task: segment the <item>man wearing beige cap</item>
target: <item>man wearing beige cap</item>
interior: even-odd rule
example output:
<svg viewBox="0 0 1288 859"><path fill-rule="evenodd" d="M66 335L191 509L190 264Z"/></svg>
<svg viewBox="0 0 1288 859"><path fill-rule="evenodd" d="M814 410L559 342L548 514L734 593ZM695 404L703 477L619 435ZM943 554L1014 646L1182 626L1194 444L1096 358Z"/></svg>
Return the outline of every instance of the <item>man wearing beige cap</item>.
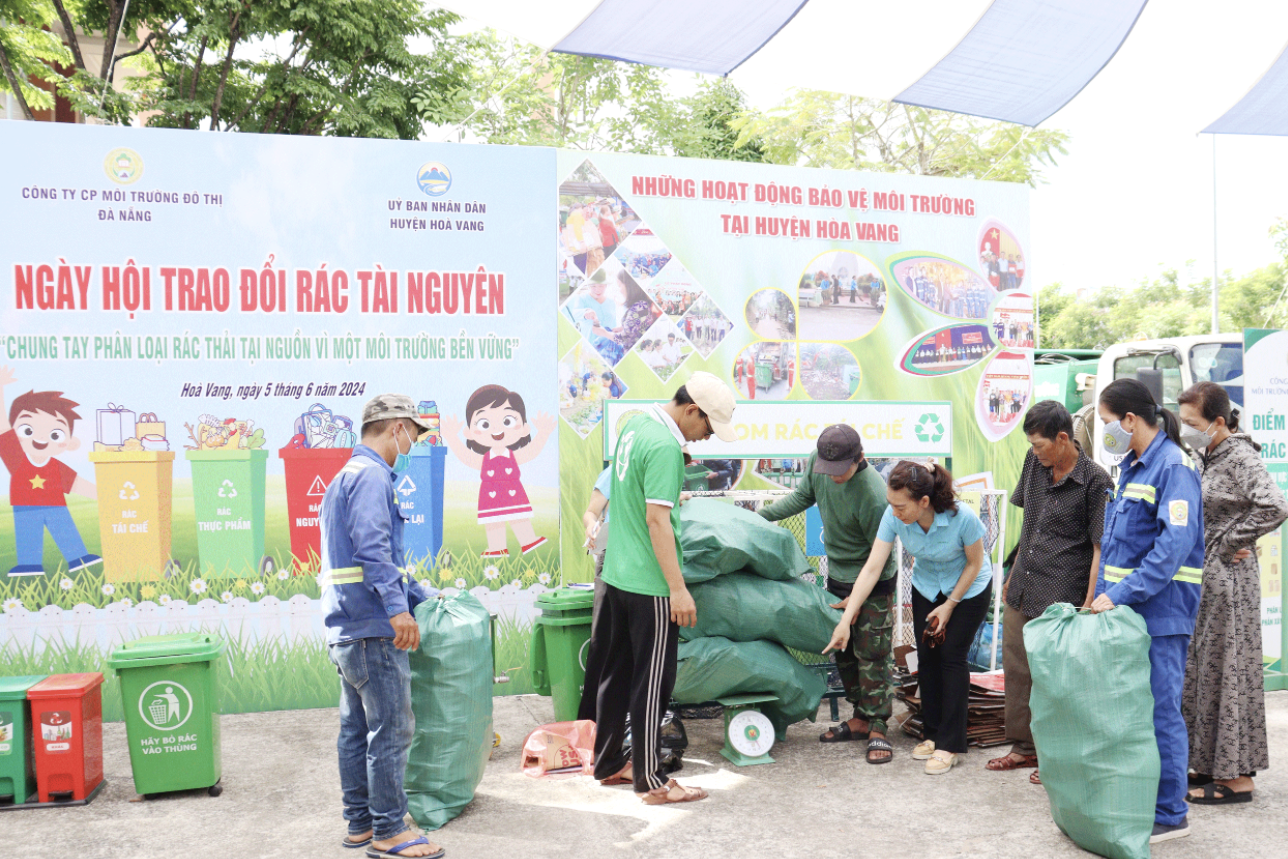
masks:
<svg viewBox="0 0 1288 859"><path fill-rule="evenodd" d="M341 676L339 752L339 769L348 834L341 841L348 848L368 846L367 856L436 859L445 852L403 822L409 808L403 781L414 730L408 651L419 647L419 628L411 612L429 596L404 574L403 523L394 486L418 436L431 427L419 414L409 396L383 393L369 401L363 409L361 442L325 492L320 510L322 603L329 656Z"/></svg>
<svg viewBox="0 0 1288 859"><path fill-rule="evenodd" d="M607 785L631 783L643 802L652 805L695 801L707 797L706 792L668 779L659 754L660 724L674 686L677 663L678 627L696 624L696 606L681 577L678 505L684 479L684 445L715 435L723 441L737 440L731 421L736 403L733 391L708 372L696 372L666 404L659 403L629 421L619 435L613 458L611 492L614 513L602 576L606 589L600 616L593 631L587 661L587 677L600 677L597 688L584 691L596 696L595 777ZM632 727L632 751L623 751L627 713Z"/></svg>

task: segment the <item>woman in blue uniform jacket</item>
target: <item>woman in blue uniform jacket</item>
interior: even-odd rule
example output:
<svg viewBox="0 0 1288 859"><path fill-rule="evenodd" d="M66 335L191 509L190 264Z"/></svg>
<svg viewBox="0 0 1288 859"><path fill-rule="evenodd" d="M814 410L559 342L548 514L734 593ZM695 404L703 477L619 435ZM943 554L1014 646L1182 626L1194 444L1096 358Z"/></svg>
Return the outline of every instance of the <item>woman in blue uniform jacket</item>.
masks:
<svg viewBox="0 0 1288 859"><path fill-rule="evenodd" d="M1105 423L1105 447L1110 453L1123 454L1117 486L1106 514L1099 576L1092 608L1093 613L1128 604L1145 620L1151 639L1150 655L1155 734L1162 762L1152 843L1188 835L1185 795L1187 790L1188 742L1181 702L1188 644L1194 628L1200 594L1204 553L1204 538L1200 479L1195 467L1180 445L1178 419L1169 411L1156 405L1146 385L1134 379L1120 379L1107 386L1099 396L1098 411Z"/></svg>

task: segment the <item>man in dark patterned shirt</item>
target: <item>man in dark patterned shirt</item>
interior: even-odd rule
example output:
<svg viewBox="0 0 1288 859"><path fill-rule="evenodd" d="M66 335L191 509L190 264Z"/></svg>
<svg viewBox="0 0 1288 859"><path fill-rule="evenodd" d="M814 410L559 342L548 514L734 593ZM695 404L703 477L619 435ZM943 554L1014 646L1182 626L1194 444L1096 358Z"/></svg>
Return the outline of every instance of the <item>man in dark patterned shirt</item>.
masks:
<svg viewBox="0 0 1288 859"><path fill-rule="evenodd" d="M1025 510L1020 539L1009 576L1003 587L1003 661L1006 684L1005 718L1007 737L1014 744L1009 754L988 762L989 770L1008 770L1038 766L1030 725L1029 700L1032 682L1022 635L1024 625L1055 603L1065 602L1089 608L1095 592L1106 503L1113 484L1106 471L1090 459L1073 439L1072 415L1057 401L1043 401L1034 405L1025 417L1024 428L1030 447L1011 503ZM1040 784L1037 771L1029 779Z"/></svg>

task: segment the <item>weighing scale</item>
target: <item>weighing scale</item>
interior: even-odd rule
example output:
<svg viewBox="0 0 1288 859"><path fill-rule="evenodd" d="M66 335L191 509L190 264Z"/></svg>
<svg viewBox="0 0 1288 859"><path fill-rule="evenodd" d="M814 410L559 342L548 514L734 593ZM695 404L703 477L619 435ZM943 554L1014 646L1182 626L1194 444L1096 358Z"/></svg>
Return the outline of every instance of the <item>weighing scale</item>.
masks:
<svg viewBox="0 0 1288 859"><path fill-rule="evenodd" d="M717 702L723 706L725 729L725 744L720 753L736 766L744 766L773 763L773 759L768 754L776 739L773 723L755 705L779 700L776 696L751 694L718 698Z"/></svg>

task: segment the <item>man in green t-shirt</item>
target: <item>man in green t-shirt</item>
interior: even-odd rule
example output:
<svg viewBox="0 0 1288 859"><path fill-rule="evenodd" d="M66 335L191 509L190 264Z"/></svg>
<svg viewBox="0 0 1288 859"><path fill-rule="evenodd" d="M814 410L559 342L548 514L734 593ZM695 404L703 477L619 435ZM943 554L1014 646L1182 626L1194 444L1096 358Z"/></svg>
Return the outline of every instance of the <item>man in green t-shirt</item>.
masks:
<svg viewBox="0 0 1288 859"><path fill-rule="evenodd" d="M586 687L584 695L596 695L595 777L605 784L633 783L636 792L647 805L687 802L705 798L706 792L668 779L659 754L661 722L675 683L679 626L694 626L697 608L682 579L678 508L684 477L684 445L715 435L726 442L737 439L731 424L735 403L733 392L713 375L697 371L666 404L656 404L628 422L619 435L613 458L611 489L613 512L602 576L606 592L592 633L586 666L587 677L599 677L597 688ZM632 728L632 751L623 751L628 712Z"/></svg>
<svg viewBox="0 0 1288 859"><path fill-rule="evenodd" d="M828 560L828 591L841 600L848 598L870 553L886 506L886 483L865 460L859 433L851 426L840 424L827 427L819 436L816 452L810 455L803 480L791 495L761 509L758 514L771 522L791 517L817 503L823 523L823 538ZM830 728L819 737L822 742L868 740L867 761L872 764L889 762L892 754L885 736L892 713L893 684L892 627L896 582L896 566L892 555L865 600L852 629L849 647L836 653L836 664L849 701L854 707L854 718Z"/></svg>

